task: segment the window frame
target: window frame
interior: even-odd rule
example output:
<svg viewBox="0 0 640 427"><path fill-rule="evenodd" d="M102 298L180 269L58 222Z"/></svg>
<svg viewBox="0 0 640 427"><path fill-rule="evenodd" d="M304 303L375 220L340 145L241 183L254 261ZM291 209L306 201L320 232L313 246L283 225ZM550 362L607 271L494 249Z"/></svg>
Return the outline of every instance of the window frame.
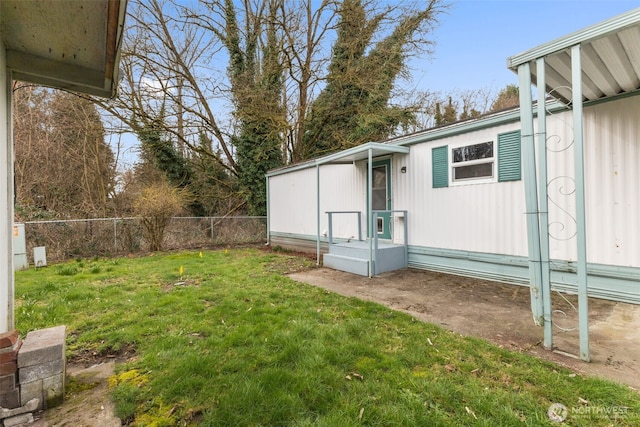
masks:
<svg viewBox="0 0 640 427"><path fill-rule="evenodd" d="M472 141L471 143L469 141L448 145L448 153L449 183L450 186L456 186L478 184L493 183L498 182L498 176L499 172L498 165L498 145L495 139ZM454 150L463 147L476 145L486 143L492 143L492 157L458 162L454 162ZM455 168L463 166L470 166L491 163L492 165L492 175L488 176L469 178L455 179Z"/></svg>

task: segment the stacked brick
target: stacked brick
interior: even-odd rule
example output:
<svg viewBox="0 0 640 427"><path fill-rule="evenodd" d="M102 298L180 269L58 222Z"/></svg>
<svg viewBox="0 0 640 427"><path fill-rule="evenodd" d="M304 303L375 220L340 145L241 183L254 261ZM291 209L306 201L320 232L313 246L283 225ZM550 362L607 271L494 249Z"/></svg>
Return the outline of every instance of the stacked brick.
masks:
<svg viewBox="0 0 640 427"><path fill-rule="evenodd" d="M0 407L7 408L16 408L20 406L20 393L18 379L18 370L17 365L18 353L21 347L22 343L17 330L14 330L0 334Z"/></svg>
<svg viewBox="0 0 640 427"><path fill-rule="evenodd" d="M64 391L65 370L65 347L66 329L64 325L52 328L29 332L22 342L16 330L0 334L0 426L5 427L19 426L33 422L33 411L50 408L62 403Z"/></svg>
<svg viewBox="0 0 640 427"><path fill-rule="evenodd" d="M56 406L62 402L64 390L65 364L65 338L66 330L65 325L46 329L33 331L28 333L18 354L17 363L20 387L20 399L23 404L33 399L38 398L42 404L40 409L45 409Z"/></svg>

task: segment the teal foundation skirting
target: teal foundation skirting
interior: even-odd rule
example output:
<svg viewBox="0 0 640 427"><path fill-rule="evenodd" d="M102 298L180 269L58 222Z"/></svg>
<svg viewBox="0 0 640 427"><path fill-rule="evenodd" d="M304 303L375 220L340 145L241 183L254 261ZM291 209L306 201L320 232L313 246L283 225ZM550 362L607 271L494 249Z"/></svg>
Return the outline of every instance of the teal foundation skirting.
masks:
<svg viewBox="0 0 640 427"><path fill-rule="evenodd" d="M413 246L409 246L409 267L508 283L529 286L528 259L524 257ZM640 304L640 268L634 267L626 267L598 264L587 264L588 280L588 296L636 304ZM577 293L577 278L576 271L577 267L575 262L552 260L550 268L552 289L572 293Z"/></svg>
<svg viewBox="0 0 640 427"><path fill-rule="evenodd" d="M410 245L408 263L409 267L525 286L529 285L528 259L526 257L424 247ZM640 268L589 263L587 267L588 279L588 296L640 305ZM570 293L577 293L576 262L553 260L550 265L552 289ZM309 252L316 252L316 236L271 232L270 237L271 245ZM324 254L327 250L327 238L321 237L321 250Z"/></svg>

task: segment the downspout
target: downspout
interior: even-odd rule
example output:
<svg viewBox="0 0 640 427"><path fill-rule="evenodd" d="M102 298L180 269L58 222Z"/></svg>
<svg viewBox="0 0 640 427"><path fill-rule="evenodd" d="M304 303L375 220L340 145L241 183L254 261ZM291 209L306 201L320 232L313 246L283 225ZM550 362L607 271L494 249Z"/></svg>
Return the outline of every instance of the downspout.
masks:
<svg viewBox="0 0 640 427"><path fill-rule="evenodd" d="M574 138L574 151L576 194L577 256L578 304L580 349L580 360L590 362L588 319L588 299L586 235L585 193L584 170L583 112L582 92L581 45L571 47L572 83L572 95Z"/></svg>
<svg viewBox="0 0 640 427"><path fill-rule="evenodd" d="M374 227L372 215L372 169L372 150L370 147L368 150L368 162L367 171L368 175L367 184L367 220L369 231L368 235L369 241L369 254L368 273L370 278L374 275L373 256L373 239Z"/></svg>
<svg viewBox="0 0 640 427"><path fill-rule="evenodd" d="M320 165L316 163L316 178L317 182L316 191L317 201L316 199L317 207L317 213L316 217L317 221L317 235L316 248L317 252L316 265L320 266Z"/></svg>
<svg viewBox="0 0 640 427"><path fill-rule="evenodd" d="M546 78L545 58L538 58L536 63L537 73L537 95L538 149L539 175L538 180L539 202L539 216L541 263L541 284L543 303L543 318L544 338L543 342L544 348L550 350L553 346L552 311L551 296L550 269L549 230L548 197L547 156L546 105L545 100Z"/></svg>
<svg viewBox="0 0 640 427"><path fill-rule="evenodd" d="M0 204L2 208L0 212L0 243L4 247L0 252L0 333L13 330L15 326L14 313L14 304L15 298L14 277L13 235L15 194L14 190L14 176L12 118L12 81L11 72L6 69L5 50L0 39L0 87L0 102L4 103L0 110L5 116L0 118L4 125L0 129L0 150L0 179L2 187L0 191Z"/></svg>
<svg viewBox="0 0 640 427"><path fill-rule="evenodd" d="M538 217L538 207L536 169L533 122L533 113L531 91L530 62L518 66L520 107L521 111L521 133L524 173L525 177L525 192L528 244L531 306L534 322L539 326L543 321L543 307L541 283L542 281L540 241L540 233Z"/></svg>

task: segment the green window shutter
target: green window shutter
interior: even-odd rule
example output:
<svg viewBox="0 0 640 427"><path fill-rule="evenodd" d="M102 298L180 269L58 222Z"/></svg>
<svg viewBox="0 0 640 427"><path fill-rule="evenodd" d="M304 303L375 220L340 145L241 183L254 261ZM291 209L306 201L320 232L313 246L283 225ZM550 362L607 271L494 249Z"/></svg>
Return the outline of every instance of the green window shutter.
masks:
<svg viewBox="0 0 640 427"><path fill-rule="evenodd" d="M448 146L432 148L432 188L439 188L448 187Z"/></svg>
<svg viewBox="0 0 640 427"><path fill-rule="evenodd" d="M520 130L501 134L498 135L498 182L521 180L521 135Z"/></svg>

